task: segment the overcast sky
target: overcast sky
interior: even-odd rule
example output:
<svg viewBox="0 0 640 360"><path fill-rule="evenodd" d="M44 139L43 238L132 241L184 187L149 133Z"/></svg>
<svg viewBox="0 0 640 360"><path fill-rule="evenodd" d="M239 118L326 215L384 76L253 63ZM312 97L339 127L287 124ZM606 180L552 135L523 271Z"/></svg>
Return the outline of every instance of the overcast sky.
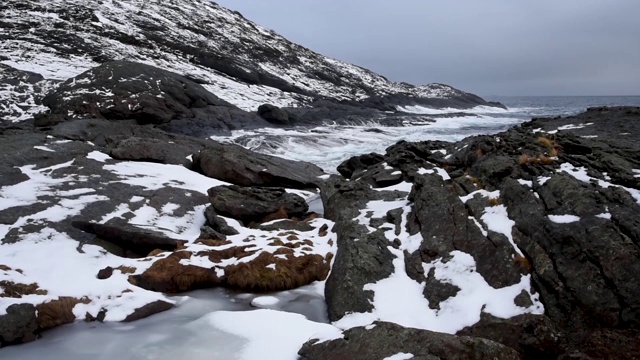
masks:
<svg viewBox="0 0 640 360"><path fill-rule="evenodd" d="M640 0L303 0L218 0L219 4L241 12L245 17L317 52L371 69L393 80L418 84L440 82L482 95L640 95Z"/></svg>

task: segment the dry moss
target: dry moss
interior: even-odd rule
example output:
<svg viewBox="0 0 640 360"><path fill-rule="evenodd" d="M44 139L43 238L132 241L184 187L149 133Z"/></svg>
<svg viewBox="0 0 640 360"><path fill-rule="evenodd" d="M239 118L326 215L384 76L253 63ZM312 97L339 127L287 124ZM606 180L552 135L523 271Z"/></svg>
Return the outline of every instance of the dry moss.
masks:
<svg viewBox="0 0 640 360"><path fill-rule="evenodd" d="M22 298L22 296L31 295L47 295L48 292L45 290L39 289L39 285L36 283L27 284L17 283L9 281L0 281L0 289L4 290L0 294L0 298Z"/></svg>
<svg viewBox="0 0 640 360"><path fill-rule="evenodd" d="M36 305L37 315L37 323L40 330L45 330L57 327L66 324L74 322L76 318L73 313L73 309L76 305L81 303L86 304L90 303L90 299L86 298L79 299L71 297L60 297L59 299Z"/></svg>
<svg viewBox="0 0 640 360"><path fill-rule="evenodd" d="M186 251L178 251L163 259L157 261L141 275L134 275L129 277L130 283L148 290L170 293L176 293L215 286L219 284L220 280L217 276L214 270L191 265L186 265L180 264L180 260L191 258L192 254Z"/></svg>
<svg viewBox="0 0 640 360"><path fill-rule="evenodd" d="M282 206L279 210L273 213L268 215L261 220L260 223L263 223L275 220L282 219L287 219L290 217L289 216Z"/></svg>
<svg viewBox="0 0 640 360"><path fill-rule="evenodd" d="M0 264L0 270L5 271L10 271L11 269L11 268L5 265Z"/></svg>
<svg viewBox="0 0 640 360"><path fill-rule="evenodd" d="M514 257L513 261L515 265L526 271L527 273L531 273L532 267L532 265L528 258L525 257L517 253Z"/></svg>
<svg viewBox="0 0 640 360"><path fill-rule="evenodd" d="M227 240L217 239L198 239L193 243L197 244L201 244L212 247L216 247L224 245L231 244L231 242Z"/></svg>
<svg viewBox="0 0 640 360"><path fill-rule="evenodd" d="M524 154L519 157L518 161L519 165L523 166L524 165L538 165L536 164L545 165L551 165L555 161L547 156L542 155L538 155L534 156Z"/></svg>
<svg viewBox="0 0 640 360"><path fill-rule="evenodd" d="M492 206L496 206L501 205L502 202L501 201L499 198L490 198L489 201L489 205Z"/></svg>
<svg viewBox="0 0 640 360"><path fill-rule="evenodd" d="M122 274L133 274L137 270L135 267L123 266L118 266L120 267L116 267L115 270L119 270Z"/></svg>
<svg viewBox="0 0 640 360"><path fill-rule="evenodd" d="M323 257L317 254L294 257L290 257L283 259L276 257L272 254L267 252L263 252L255 259L249 262L226 267L225 270L226 277L225 281L227 286L244 291L260 292L281 291L293 289L310 283L314 281L323 280L327 277L329 270L329 261L325 261ZM266 267L272 264L276 264L276 270Z"/></svg>

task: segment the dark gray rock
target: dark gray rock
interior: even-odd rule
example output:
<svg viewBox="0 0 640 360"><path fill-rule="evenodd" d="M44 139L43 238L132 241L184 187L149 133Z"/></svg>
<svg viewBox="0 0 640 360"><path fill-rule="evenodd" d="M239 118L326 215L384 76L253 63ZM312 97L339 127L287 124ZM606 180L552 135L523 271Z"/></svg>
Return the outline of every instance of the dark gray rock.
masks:
<svg viewBox="0 0 640 360"><path fill-rule="evenodd" d="M36 308L31 304L16 304L9 306L6 310L7 314L3 315L0 315L0 347L29 342L36 340L37 323L36 320Z"/></svg>
<svg viewBox="0 0 640 360"><path fill-rule="evenodd" d="M320 180L318 176L325 174L319 167L309 163L289 160L272 156L255 153L238 145L214 143L201 151L198 157L199 166L203 173L208 176L242 186L260 186L302 188L315 188Z"/></svg>
<svg viewBox="0 0 640 360"><path fill-rule="evenodd" d="M353 328L344 332L343 338L319 343L315 340L311 340L303 345L299 352L303 359L308 360L341 359L360 359L381 360L400 353L413 354L412 359L434 360L439 359L464 360L477 359L515 360L522 359L517 351L504 345L490 340L475 337L451 335L424 330L402 327L396 324L383 322L376 322L370 331L363 327Z"/></svg>
<svg viewBox="0 0 640 360"><path fill-rule="evenodd" d="M152 251L158 249L170 251L174 251L178 248L181 241L170 238L159 232L129 224L124 221L117 219L113 219L104 224L77 220L72 222L73 226L81 230L95 235L101 239L114 244L124 249L127 253L133 257L144 257Z"/></svg>
<svg viewBox="0 0 640 360"><path fill-rule="evenodd" d="M215 211L221 215L234 218L248 224L252 222L260 222L267 216L278 212L282 212L284 217L299 217L305 214L308 210L308 205L302 197L287 192L282 188L248 187L244 187L233 185L228 186L220 186L214 187L208 190L209 198L212 206Z"/></svg>
<svg viewBox="0 0 640 360"><path fill-rule="evenodd" d="M366 169L370 166L383 162L384 158L381 154L374 153L367 154L356 156L346 160L338 166L337 171L343 176L348 179L352 177L354 173Z"/></svg>
<svg viewBox="0 0 640 360"><path fill-rule="evenodd" d="M264 104L259 107L257 112L259 116L260 116L269 122L273 124L282 125L290 125L289 116L287 112L273 105L268 104Z"/></svg>
<svg viewBox="0 0 640 360"><path fill-rule="evenodd" d="M222 234L231 236L239 234L238 230L228 225L226 221L222 217L218 216L214 208L210 204L205 210L205 217L208 225L214 230Z"/></svg>
<svg viewBox="0 0 640 360"><path fill-rule="evenodd" d="M286 231L293 230L302 232L306 232L310 231L315 228L306 222L294 220L284 219L286 220L281 220L270 223L265 225L265 224L260 225L259 228L260 230L269 231L278 231L276 230Z"/></svg>

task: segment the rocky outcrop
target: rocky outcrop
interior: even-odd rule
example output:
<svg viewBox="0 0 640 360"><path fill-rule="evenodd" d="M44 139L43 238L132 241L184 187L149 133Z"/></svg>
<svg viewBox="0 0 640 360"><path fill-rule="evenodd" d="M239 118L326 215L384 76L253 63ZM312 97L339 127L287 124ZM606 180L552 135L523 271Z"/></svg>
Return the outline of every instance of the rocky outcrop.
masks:
<svg viewBox="0 0 640 360"><path fill-rule="evenodd" d="M450 359L454 360L479 359L517 360L522 358L517 351L494 341L466 336L457 336L424 330L404 328L396 324L383 322L376 322L370 326L353 328L343 332L343 338L329 341L318 342L314 339L304 344L299 353L304 360L341 359L362 359L381 360L395 357L401 359Z"/></svg>
<svg viewBox="0 0 640 360"><path fill-rule="evenodd" d="M341 168L350 181L335 177L327 181L323 194L326 215L335 220L338 239L338 253L325 289L330 319L347 323L369 315L382 320L395 319L388 305L393 302L388 286L400 280L407 294L395 304L424 302L423 308L410 319L394 320L403 326L437 328L443 331L490 339L517 350L526 358L569 356L632 359L640 348L637 334L640 292L635 284L639 281L640 235L634 214L640 211L640 149L637 142L626 140L640 136L640 108L597 108L573 117L535 120L498 135L473 137L454 144L430 141L414 143L401 142L389 148L382 159L375 157L368 166L358 157L344 163ZM475 301L483 295L471 295L480 286L510 294L497 308L493 304L456 306L467 296ZM459 311L476 320L452 327L451 321L438 324L438 318L450 311ZM421 294L408 295L413 286L407 278L422 286ZM606 348L608 340L625 345L618 348ZM422 316L431 320L422 323L418 319Z"/></svg>
<svg viewBox="0 0 640 360"><path fill-rule="evenodd" d="M273 156L256 153L237 145L212 143L200 152L197 158L197 163L203 174L230 183L243 186L269 186L299 188L316 188L319 181L318 177L324 174L323 170L313 164L285 159Z"/></svg>
<svg viewBox="0 0 640 360"><path fill-rule="evenodd" d="M254 222L260 222L284 218L299 217L305 214L308 210L308 206L303 198L295 194L289 193L283 188L243 187L232 185L230 186L220 186L214 187L208 190L209 197L212 207L219 214L237 219L247 224Z"/></svg>
<svg viewBox="0 0 640 360"><path fill-rule="evenodd" d="M62 83L58 88L43 99L43 104L50 108L51 114L60 114L68 118L101 118L111 120L135 119L139 124L165 124L173 121L197 119L198 131L189 123L168 126L173 132L190 133L200 131L208 127L210 131L248 126L261 126L261 119L254 115L243 111L217 97L198 84L180 75L148 65L125 61L113 61L96 67Z"/></svg>

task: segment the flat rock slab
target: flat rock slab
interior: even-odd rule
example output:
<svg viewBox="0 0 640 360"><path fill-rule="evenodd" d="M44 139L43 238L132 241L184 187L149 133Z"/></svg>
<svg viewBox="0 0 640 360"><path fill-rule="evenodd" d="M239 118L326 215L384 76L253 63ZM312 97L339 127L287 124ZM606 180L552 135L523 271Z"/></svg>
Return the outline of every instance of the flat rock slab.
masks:
<svg viewBox="0 0 640 360"><path fill-rule="evenodd" d="M107 241L133 253L139 257L143 257L157 249L171 251L176 250L182 242L178 240L170 238L158 232L128 224L119 222L111 222L106 224L102 224L86 221L73 221L71 225L76 228L95 235L101 239Z"/></svg>
<svg viewBox="0 0 640 360"><path fill-rule="evenodd" d="M198 164L203 173L207 176L238 185L250 186L282 187L303 189L308 188L316 188L319 181L318 177L324 174L323 170L317 166L310 163L285 159L273 156L256 153L237 145L231 144L221 144L215 143L201 151L198 157Z"/></svg>

